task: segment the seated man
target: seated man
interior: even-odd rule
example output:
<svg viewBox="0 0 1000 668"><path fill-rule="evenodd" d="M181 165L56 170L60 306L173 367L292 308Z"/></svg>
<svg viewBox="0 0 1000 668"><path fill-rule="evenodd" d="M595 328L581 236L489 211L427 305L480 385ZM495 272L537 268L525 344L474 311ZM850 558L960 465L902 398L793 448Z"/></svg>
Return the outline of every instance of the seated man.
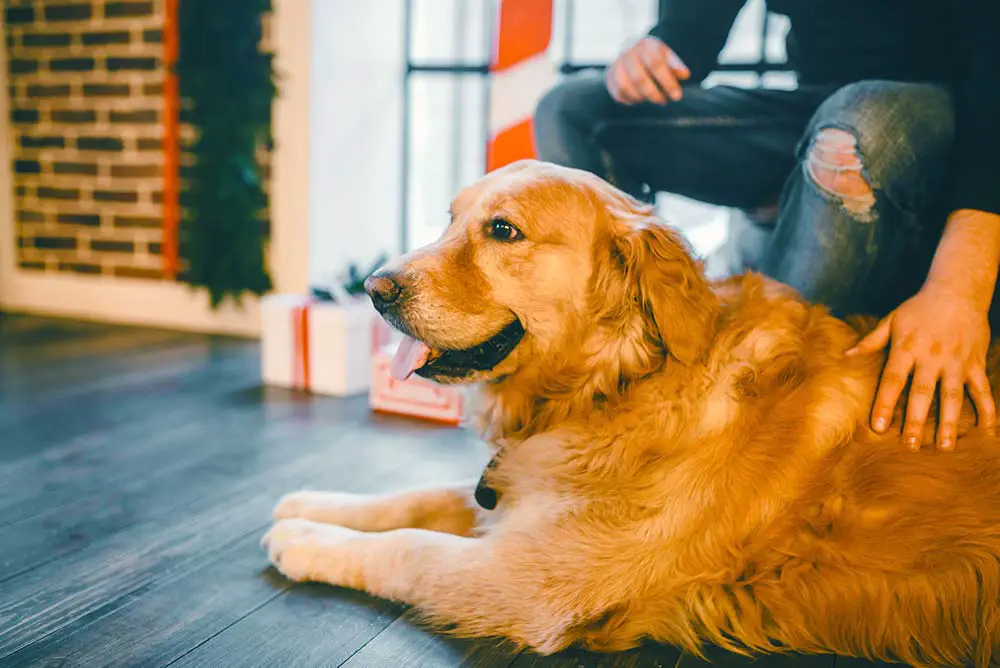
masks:
<svg viewBox="0 0 1000 668"><path fill-rule="evenodd" d="M801 85L794 91L696 86L713 68L744 0L672 0L650 34L619 56L602 77L589 73L565 80L541 100L534 120L538 158L594 172L636 196L660 190L751 212L777 207L759 252L745 264L796 288L808 299L829 305L835 314L867 312L886 316L852 353L868 353L892 346L871 418L874 430L885 431L906 381L913 378L902 438L916 450L939 382L941 399L937 444L944 450L952 448L964 391L968 387L982 426L992 430L995 410L984 368L990 329L988 318L1000 261L1000 3L996 0L768 0L769 9L790 17L789 51Z"/></svg>

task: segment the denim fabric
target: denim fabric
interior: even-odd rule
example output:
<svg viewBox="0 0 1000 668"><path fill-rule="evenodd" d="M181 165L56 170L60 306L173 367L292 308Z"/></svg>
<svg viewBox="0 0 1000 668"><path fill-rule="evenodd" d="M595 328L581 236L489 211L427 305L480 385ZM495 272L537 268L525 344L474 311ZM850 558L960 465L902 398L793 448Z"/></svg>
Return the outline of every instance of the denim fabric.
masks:
<svg viewBox="0 0 1000 668"><path fill-rule="evenodd" d="M676 193L713 204L749 208L776 203L786 177L795 165L795 148L812 114L831 90L789 91L687 87L682 101L663 106L652 104L620 105L610 97L599 74L585 73L565 80L539 101L534 120L536 147L540 159L594 172L637 197L648 190Z"/></svg>
<svg viewBox="0 0 1000 668"><path fill-rule="evenodd" d="M840 88L807 87L792 91L688 87L681 101L663 106L653 104L621 105L611 99L599 75L585 74L567 79L542 98L534 120L538 158L591 171L635 195L648 199L648 192L671 192L709 203L750 210L779 204L777 220L765 226L764 234L753 235L760 247L747 250L747 256L759 258L754 268L797 289L807 299L828 305L836 314L859 313L885 314L920 288L947 214L941 207L955 128L951 91L939 85L867 80ZM818 184L807 166L816 137L830 128L845 132L853 139L863 178L870 186L875 202L869 207L850 206L837 193Z"/></svg>

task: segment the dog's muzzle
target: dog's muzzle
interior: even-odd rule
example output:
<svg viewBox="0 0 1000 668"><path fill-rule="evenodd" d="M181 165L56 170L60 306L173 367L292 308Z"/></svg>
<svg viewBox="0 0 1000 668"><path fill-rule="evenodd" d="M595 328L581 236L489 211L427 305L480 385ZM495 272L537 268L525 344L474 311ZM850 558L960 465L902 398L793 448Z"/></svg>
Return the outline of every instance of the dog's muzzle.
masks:
<svg viewBox="0 0 1000 668"><path fill-rule="evenodd" d="M492 370L509 356L523 338L526 332L520 321L516 318L498 333L482 343L469 348L458 350L441 350L439 355L414 372L423 377L443 376L448 377L463 377L471 372Z"/></svg>

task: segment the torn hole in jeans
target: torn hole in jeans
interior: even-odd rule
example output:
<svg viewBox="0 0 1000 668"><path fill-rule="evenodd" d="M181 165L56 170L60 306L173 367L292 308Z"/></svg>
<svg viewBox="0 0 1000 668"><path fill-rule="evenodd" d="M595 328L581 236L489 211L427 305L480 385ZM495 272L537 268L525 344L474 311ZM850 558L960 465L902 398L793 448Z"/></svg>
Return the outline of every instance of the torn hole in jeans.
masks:
<svg viewBox="0 0 1000 668"><path fill-rule="evenodd" d="M825 128L818 132L809 150L805 164L806 171L810 178L823 192L839 201L847 213L861 222L869 222L872 218L872 210L876 202L875 194L865 175L863 161L858 149L856 137L846 130L835 128Z"/></svg>

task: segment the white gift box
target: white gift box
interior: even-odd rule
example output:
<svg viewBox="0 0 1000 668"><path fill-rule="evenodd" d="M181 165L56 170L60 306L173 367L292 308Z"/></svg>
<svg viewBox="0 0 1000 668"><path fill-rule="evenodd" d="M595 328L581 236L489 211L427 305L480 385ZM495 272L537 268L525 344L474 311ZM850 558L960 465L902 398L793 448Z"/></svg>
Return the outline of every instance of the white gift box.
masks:
<svg viewBox="0 0 1000 668"><path fill-rule="evenodd" d="M261 301L261 357L262 377L264 384L302 390L324 395L347 396L366 393L370 387L373 344L373 328L377 315L367 298L353 298L345 302L322 301L304 295L290 294L266 295Z"/></svg>
<svg viewBox="0 0 1000 668"><path fill-rule="evenodd" d="M371 365L371 386L369 392L369 402L372 409L378 412L398 414L457 426L463 423L467 402L465 387L455 385L441 385L413 374L403 382L395 379L390 372L391 362L399 341L399 335L393 332L381 320L374 324L375 348Z"/></svg>

